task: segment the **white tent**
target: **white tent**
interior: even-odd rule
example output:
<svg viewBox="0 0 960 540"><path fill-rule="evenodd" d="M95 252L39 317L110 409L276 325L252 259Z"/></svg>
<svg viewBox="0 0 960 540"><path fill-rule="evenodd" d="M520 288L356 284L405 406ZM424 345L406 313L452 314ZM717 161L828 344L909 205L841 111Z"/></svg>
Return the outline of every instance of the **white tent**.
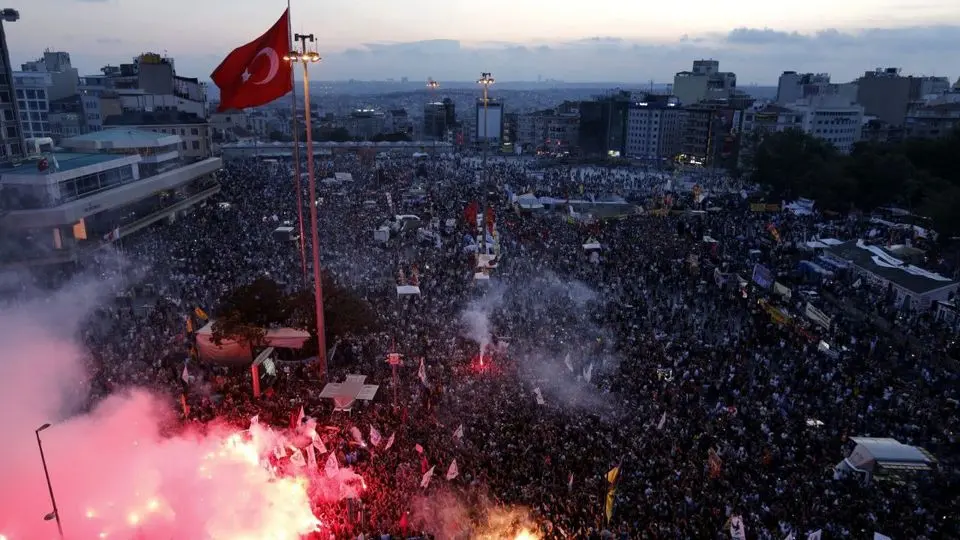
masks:
<svg viewBox="0 0 960 540"><path fill-rule="evenodd" d="M232 363L236 362L247 363L251 361L252 355L249 344L240 343L236 341L224 339L219 346L213 342L212 328L214 321L210 321L197 331L196 339L199 356L202 361L218 363ZM268 329L264 339L266 345L271 347L297 349L302 348L310 336L308 332L291 328Z"/></svg>
<svg viewBox="0 0 960 540"><path fill-rule="evenodd" d="M843 473L855 472L864 475L864 482L868 482L875 474L923 471L930 471L938 461L924 449L901 443L893 438L850 437L856 445L852 452L835 467L836 471Z"/></svg>
<svg viewBox="0 0 960 540"><path fill-rule="evenodd" d="M418 286L410 285L397 285L397 292L398 296L417 295L421 294L420 288Z"/></svg>
<svg viewBox="0 0 960 540"><path fill-rule="evenodd" d="M595 238L589 238L585 244L583 244L583 249L587 251L597 250L601 250L601 245Z"/></svg>
<svg viewBox="0 0 960 540"><path fill-rule="evenodd" d="M353 182L353 178L351 173L347 172L338 172L334 174L334 178L339 182Z"/></svg>

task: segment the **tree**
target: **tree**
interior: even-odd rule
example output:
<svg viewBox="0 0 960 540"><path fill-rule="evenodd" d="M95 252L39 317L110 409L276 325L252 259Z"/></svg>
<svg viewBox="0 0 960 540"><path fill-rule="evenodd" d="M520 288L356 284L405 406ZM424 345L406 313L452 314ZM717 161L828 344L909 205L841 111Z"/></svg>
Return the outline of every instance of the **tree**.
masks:
<svg viewBox="0 0 960 540"><path fill-rule="evenodd" d="M259 278L250 284L238 287L225 294L220 300L216 318L212 327L212 340L219 345L224 339L237 341L255 347L262 346L267 328L283 323L289 318L290 308L285 293L280 285L268 278Z"/></svg>
<svg viewBox="0 0 960 540"><path fill-rule="evenodd" d="M376 330L376 316L371 306L350 290L340 286L326 274L322 274L322 281L324 304L324 326L326 342L331 343L344 335ZM309 331L316 342L316 314L313 289L309 287L290 296L291 314L291 324Z"/></svg>

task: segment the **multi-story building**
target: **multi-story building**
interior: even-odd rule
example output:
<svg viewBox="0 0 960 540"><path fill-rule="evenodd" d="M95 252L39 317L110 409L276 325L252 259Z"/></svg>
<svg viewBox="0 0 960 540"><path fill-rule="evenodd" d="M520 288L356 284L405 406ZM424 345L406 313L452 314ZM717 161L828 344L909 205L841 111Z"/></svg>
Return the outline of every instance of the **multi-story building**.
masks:
<svg viewBox="0 0 960 540"><path fill-rule="evenodd" d="M391 109L385 115L384 133L401 133L411 137L413 133L413 124L406 110L404 109Z"/></svg>
<svg viewBox="0 0 960 540"><path fill-rule="evenodd" d="M176 111L164 111L160 112L125 112L121 114L107 117L103 125L103 130L131 130L150 131L162 134L177 135L180 140L179 152L181 157L187 160L194 161L204 159L210 156L212 151L212 131L206 119L193 114Z"/></svg>
<svg viewBox="0 0 960 540"><path fill-rule="evenodd" d="M852 102L856 101L857 91L857 85L853 83L839 84L831 83L830 75L826 73L798 73L794 71L784 71L779 78L776 104L785 105L804 99L827 95L838 95Z"/></svg>
<svg viewBox="0 0 960 540"><path fill-rule="evenodd" d="M72 67L69 53L61 51L54 51L46 50L40 59L22 64L20 71L30 73L48 73L50 78L50 85L47 90L50 100L62 99L77 94L79 73L77 69Z"/></svg>
<svg viewBox="0 0 960 540"><path fill-rule="evenodd" d="M15 97L13 73L10 63L9 54L3 23L19 21L19 14L17 10L7 8L0 10L0 163L22 158L25 154L24 139L20 124L19 106Z"/></svg>
<svg viewBox="0 0 960 540"><path fill-rule="evenodd" d="M134 112L138 111L151 112L176 111L203 117L207 117L207 98L205 85L197 79L177 76L174 67L174 60L152 53L145 53L134 59L133 63L102 67L102 74L80 77L78 91L82 98L83 112L87 131L102 130L106 117L116 115L114 111L117 106L124 111Z"/></svg>
<svg viewBox="0 0 960 540"><path fill-rule="evenodd" d="M504 109L502 100L495 98L488 98L486 106L484 104L483 98L477 98L475 105L474 123L475 127L474 137L474 141L482 145L485 140L489 146L499 146L503 139L504 117Z"/></svg>
<svg viewBox="0 0 960 540"><path fill-rule="evenodd" d="M736 89L736 75L731 72L719 72L719 61L713 60L694 60L692 71L683 71L676 73L673 86L673 94L685 105L692 105L699 102L727 98L731 96Z"/></svg>
<svg viewBox="0 0 960 540"><path fill-rule="evenodd" d="M49 154L2 171L6 214L0 217L0 260L7 266L69 263L82 260L102 246L160 221L176 219L177 215L220 191L213 174L222 166L220 158L210 158L188 164L180 155L181 138L177 135L118 129L91 133L62 140L61 145L67 151Z"/></svg>
<svg viewBox="0 0 960 540"><path fill-rule="evenodd" d="M372 109L358 109L351 112L344 120L344 126L352 138L355 137L366 140L383 133L386 125L386 114Z"/></svg>
<svg viewBox="0 0 960 540"><path fill-rule="evenodd" d="M626 153L626 143L628 112L632 99L630 92L621 91L612 95L596 97L593 101L584 101L580 103L579 109L580 117L578 138L580 150L583 155L590 156L620 157Z"/></svg>
<svg viewBox="0 0 960 540"><path fill-rule="evenodd" d="M817 98L801 100L793 104L788 108L802 115L800 122L800 129L807 133L831 143L842 153L849 153L855 143L861 140L864 109L862 105L850 102L840 96L821 96Z"/></svg>
<svg viewBox="0 0 960 540"><path fill-rule="evenodd" d="M648 95L640 101L631 104L628 114L627 129L626 154L628 158L656 161L664 157L674 157L680 150L679 143L686 113L679 105L678 100L672 96L664 96Z"/></svg>
<svg viewBox="0 0 960 540"><path fill-rule="evenodd" d="M445 98L441 101L428 103L424 105L424 114L423 137L428 140L445 140L447 136L448 131L456 125L455 103L449 98Z"/></svg>
<svg viewBox="0 0 960 540"><path fill-rule="evenodd" d="M703 102L694 106L685 107L685 121L680 155L683 161L698 165L716 167L733 167L738 163L744 111L730 106L726 100Z"/></svg>
<svg viewBox="0 0 960 540"><path fill-rule="evenodd" d="M878 68L874 71L869 71L857 80L857 95L856 102L864 107L865 113L891 125L900 126L904 124L909 105L927 95L943 93L949 89L949 80L944 77L925 77L901 76L899 68Z"/></svg>
<svg viewBox="0 0 960 540"><path fill-rule="evenodd" d="M49 91L52 86L52 78L50 72L14 72L13 77L22 131L25 138L40 137L50 137L52 133L48 116L50 108Z"/></svg>
<svg viewBox="0 0 960 540"><path fill-rule="evenodd" d="M908 110L904 125L905 136L913 138L939 138L950 134L960 128L960 100L956 101L945 101L937 103L912 105Z"/></svg>

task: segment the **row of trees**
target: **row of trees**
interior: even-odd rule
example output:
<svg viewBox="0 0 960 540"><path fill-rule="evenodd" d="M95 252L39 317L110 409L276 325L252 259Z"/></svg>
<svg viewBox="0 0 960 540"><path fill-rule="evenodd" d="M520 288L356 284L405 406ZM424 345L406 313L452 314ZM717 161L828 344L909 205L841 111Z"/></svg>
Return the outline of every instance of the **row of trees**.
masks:
<svg viewBox="0 0 960 540"><path fill-rule="evenodd" d="M262 346L266 330L272 327L285 326L308 330L312 336L306 347L309 353L316 352L316 314L312 287L290 294L276 281L263 277L251 283L227 292L220 300L212 332L213 342L218 343L225 339L243 341L255 347ZM324 303L325 336L328 344L334 343L339 337L375 329L376 317L370 305L349 290L339 285L324 274L322 280Z"/></svg>
<svg viewBox="0 0 960 540"><path fill-rule="evenodd" d="M935 229L945 238L960 235L960 128L940 139L912 139L895 143L862 142L858 144L850 155L842 155L829 143L797 130L769 134L758 143L752 159L752 180L767 189L769 200L790 200L800 197L815 199L819 208L845 213L852 210L869 211L881 206L897 206L932 219Z"/></svg>

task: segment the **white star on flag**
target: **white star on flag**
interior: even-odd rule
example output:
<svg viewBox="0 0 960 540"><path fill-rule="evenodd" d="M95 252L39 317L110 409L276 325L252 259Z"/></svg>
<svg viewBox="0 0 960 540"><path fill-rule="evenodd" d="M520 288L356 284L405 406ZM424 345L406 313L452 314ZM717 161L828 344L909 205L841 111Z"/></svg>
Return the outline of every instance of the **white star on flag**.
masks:
<svg viewBox="0 0 960 540"><path fill-rule="evenodd" d="M446 474L446 480L452 480L457 477L459 473L457 463L455 458L451 463Z"/></svg>
<svg viewBox="0 0 960 540"><path fill-rule="evenodd" d="M281 459L287 456L287 454L285 449L282 445L277 447L276 447L274 451L274 455L277 459Z"/></svg>
<svg viewBox="0 0 960 540"><path fill-rule="evenodd" d="M421 488L427 488L431 480L434 473L435 466L432 466L427 472L423 474L421 482Z"/></svg>
<svg viewBox="0 0 960 540"><path fill-rule="evenodd" d="M327 450L322 440L314 433L315 437L312 437L312 446L321 454L326 453Z"/></svg>

